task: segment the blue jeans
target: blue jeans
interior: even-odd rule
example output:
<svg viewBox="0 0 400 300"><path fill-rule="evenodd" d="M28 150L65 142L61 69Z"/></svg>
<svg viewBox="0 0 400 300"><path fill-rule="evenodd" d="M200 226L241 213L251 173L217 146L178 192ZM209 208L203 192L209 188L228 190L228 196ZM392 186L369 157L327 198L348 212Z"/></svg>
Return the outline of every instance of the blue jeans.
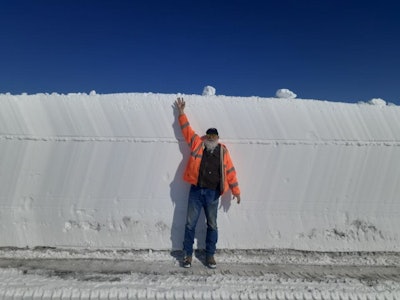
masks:
<svg viewBox="0 0 400 300"><path fill-rule="evenodd" d="M220 194L219 190L213 190L205 188L202 188L192 185L190 190L188 202L188 207L183 246L184 254L188 256L193 256L193 246L195 235L195 231L202 207L204 210L207 222L206 249L206 255L211 256L215 254L218 237L217 218L217 214Z"/></svg>

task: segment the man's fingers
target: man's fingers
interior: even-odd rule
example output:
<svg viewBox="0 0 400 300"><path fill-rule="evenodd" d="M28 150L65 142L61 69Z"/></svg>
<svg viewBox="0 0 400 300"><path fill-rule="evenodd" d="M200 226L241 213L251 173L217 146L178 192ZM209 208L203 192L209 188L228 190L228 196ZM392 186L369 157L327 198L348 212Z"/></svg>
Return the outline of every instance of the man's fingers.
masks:
<svg viewBox="0 0 400 300"><path fill-rule="evenodd" d="M184 98L177 98L176 103L176 105L179 107L183 107L181 106L185 105L185 103L183 99Z"/></svg>
<svg viewBox="0 0 400 300"><path fill-rule="evenodd" d="M185 100L184 102L183 98L178 97L176 102L178 106L179 106L181 107L185 105Z"/></svg>
<svg viewBox="0 0 400 300"><path fill-rule="evenodd" d="M238 205L241 201L241 200L240 196L233 196L233 201L236 197L237 203Z"/></svg>

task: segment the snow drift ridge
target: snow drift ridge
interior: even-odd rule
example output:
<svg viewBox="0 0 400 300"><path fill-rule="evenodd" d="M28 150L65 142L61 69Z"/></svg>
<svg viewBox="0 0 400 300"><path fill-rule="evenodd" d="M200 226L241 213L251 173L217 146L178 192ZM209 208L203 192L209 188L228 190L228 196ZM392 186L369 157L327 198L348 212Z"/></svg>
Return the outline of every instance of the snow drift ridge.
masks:
<svg viewBox="0 0 400 300"><path fill-rule="evenodd" d="M118 94L100 95L92 93L61 95L0 95L0 220L1 246L29 247L33 246L156 249L181 249L188 185L181 180L189 149L182 138L173 106L177 94ZM242 249L288 248L329 251L400 251L398 207L400 156L400 107L337 103L311 100L186 95L188 117L193 127L201 134L209 127L217 127L224 143L228 145L237 170L242 192L242 204L230 203L228 194L222 197L219 218L220 238L218 248ZM205 224L199 224L197 235L199 239L198 247L204 247Z"/></svg>

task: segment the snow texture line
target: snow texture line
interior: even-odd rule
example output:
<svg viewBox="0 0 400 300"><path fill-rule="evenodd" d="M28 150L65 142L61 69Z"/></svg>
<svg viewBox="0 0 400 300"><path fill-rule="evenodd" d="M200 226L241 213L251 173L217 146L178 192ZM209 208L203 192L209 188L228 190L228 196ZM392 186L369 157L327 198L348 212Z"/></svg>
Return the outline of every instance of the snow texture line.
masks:
<svg viewBox="0 0 400 300"><path fill-rule="evenodd" d="M152 138L130 137L121 137L115 136L111 137L93 136L41 136L19 135L1 135L0 139L5 141L10 140L22 141L43 142L89 142L112 143L120 143L124 142L131 143L178 143L178 140L174 138L164 138L160 137Z"/></svg>
<svg viewBox="0 0 400 300"><path fill-rule="evenodd" d="M14 135L0 135L0 141L14 140L21 141L46 142L87 142L110 143L121 143L125 142L130 143L169 143L174 144L181 143L185 143L182 138L148 137L118 136L109 137L107 136L39 136L27 135ZM281 145L286 146L350 146L365 147L369 146L376 147L400 147L400 141L394 140L327 140L323 139L315 140L311 140L269 139L264 139L260 140L256 139L223 139L222 142L229 144L237 144L260 145L268 146L270 145L277 146Z"/></svg>

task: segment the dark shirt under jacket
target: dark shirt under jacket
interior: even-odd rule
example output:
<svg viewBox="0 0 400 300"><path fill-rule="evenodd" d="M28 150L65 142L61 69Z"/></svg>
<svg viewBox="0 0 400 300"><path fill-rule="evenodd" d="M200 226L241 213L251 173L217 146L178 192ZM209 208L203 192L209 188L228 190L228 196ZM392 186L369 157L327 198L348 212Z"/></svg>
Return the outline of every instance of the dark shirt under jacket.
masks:
<svg viewBox="0 0 400 300"><path fill-rule="evenodd" d="M220 188L221 172L221 156L220 158L221 153L220 144L211 152L205 148L204 150L200 167L198 182L198 186L204 188L213 189L211 190L216 190Z"/></svg>

